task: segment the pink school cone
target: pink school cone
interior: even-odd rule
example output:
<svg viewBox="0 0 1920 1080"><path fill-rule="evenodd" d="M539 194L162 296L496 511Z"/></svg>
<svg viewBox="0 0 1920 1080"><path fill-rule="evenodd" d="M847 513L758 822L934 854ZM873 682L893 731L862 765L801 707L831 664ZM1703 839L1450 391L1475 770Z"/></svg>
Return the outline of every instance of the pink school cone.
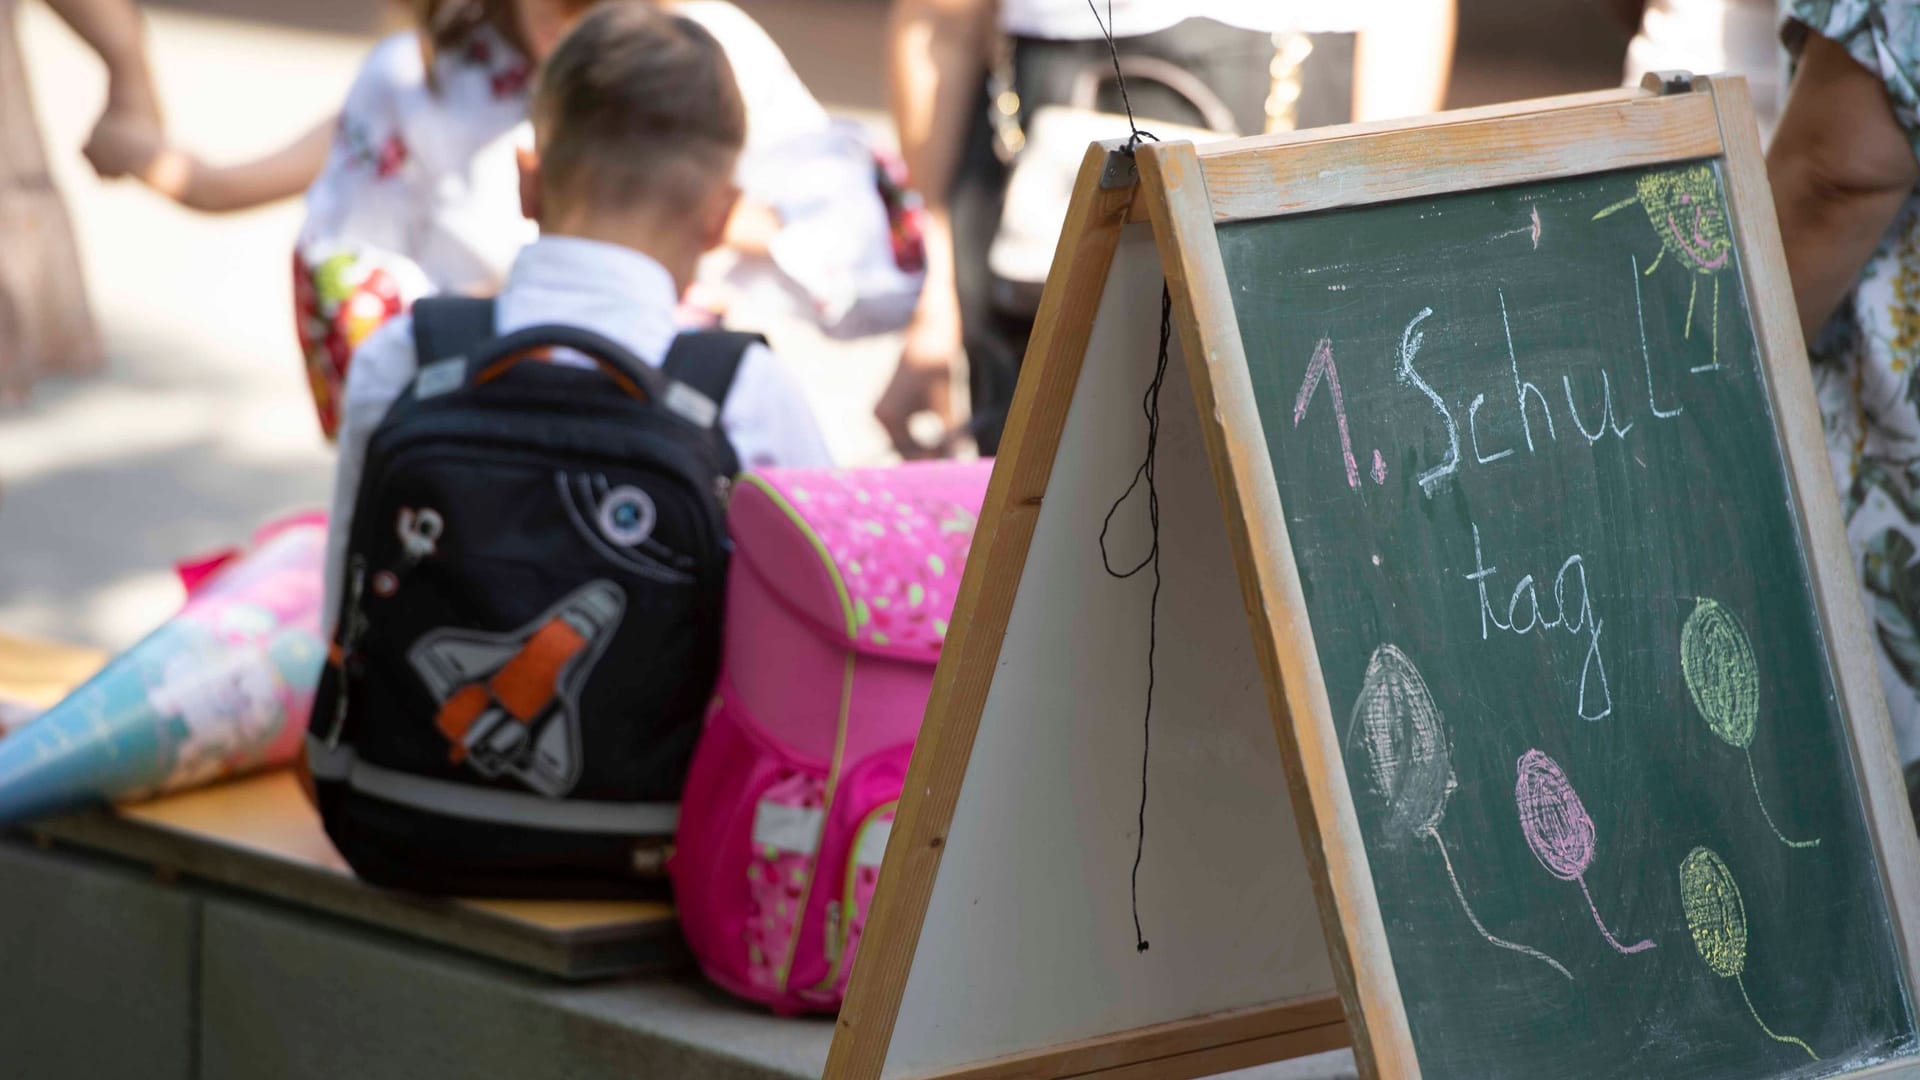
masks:
<svg viewBox="0 0 1920 1080"><path fill-rule="evenodd" d="M321 574L325 549L324 516L302 515L267 526L245 552L180 568L190 591L182 610L109 664L67 698L0 741L0 822L14 822L97 801L122 801L174 791L293 760L304 735L325 650L321 632Z"/></svg>

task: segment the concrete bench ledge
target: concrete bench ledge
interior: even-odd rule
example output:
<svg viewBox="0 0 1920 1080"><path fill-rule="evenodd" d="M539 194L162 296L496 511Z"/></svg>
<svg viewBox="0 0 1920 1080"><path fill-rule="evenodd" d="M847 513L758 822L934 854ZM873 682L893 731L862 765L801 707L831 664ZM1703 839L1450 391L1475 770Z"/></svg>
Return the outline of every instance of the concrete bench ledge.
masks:
<svg viewBox="0 0 1920 1080"><path fill-rule="evenodd" d="M569 984L267 900L193 883L167 884L131 864L8 840L0 843L0 1031L9 1078L36 1080L613 1080L700 1078L731 1080L819 1077L833 1027L826 1019L782 1019L732 1001L691 975ZM1235 1080L1331 1080L1355 1075L1350 1053L1342 1052L1234 1074Z"/></svg>
<svg viewBox="0 0 1920 1080"><path fill-rule="evenodd" d="M208 900L204 906L201 974L201 1068L195 1080L251 1080L262 1077L382 1080L574 1078L697 1077L743 1080L820 1076L831 1037L830 1021L782 1020L735 1005L689 979L644 979L583 986L569 985L298 914L230 900Z"/></svg>
<svg viewBox="0 0 1920 1080"><path fill-rule="evenodd" d="M129 864L11 841L0 843L0 1033L10 1080L606 1080L654 1077L765 1080L820 1076L831 1037L831 1022L823 1019L781 1019L730 1001L692 976L570 984L259 899L190 883L168 885Z"/></svg>

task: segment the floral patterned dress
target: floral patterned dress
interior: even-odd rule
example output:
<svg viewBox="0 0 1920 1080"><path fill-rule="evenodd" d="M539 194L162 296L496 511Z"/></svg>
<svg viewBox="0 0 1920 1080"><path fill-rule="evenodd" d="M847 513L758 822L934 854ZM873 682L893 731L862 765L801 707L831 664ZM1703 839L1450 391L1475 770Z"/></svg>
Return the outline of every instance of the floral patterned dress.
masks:
<svg viewBox="0 0 1920 1080"><path fill-rule="evenodd" d="M1832 465L1877 647L1881 678L1902 760L1910 764L1920 760L1920 382L1913 377L1920 360L1920 194L1906 203L1862 272L1853 291L1809 348ZM1795 54L1810 32L1832 40L1884 81L1899 120L1920 156L1920 4L1909 0L1789 0L1782 38Z"/></svg>
<svg viewBox="0 0 1920 1080"><path fill-rule="evenodd" d="M337 426L338 398L352 351L384 321L429 292L493 292L514 256L538 231L520 213L515 146L532 138L526 130L531 71L528 60L487 27L481 27L460 47L437 52L431 87L418 38L412 31L383 39L370 54L345 100L329 161L307 195L307 217L296 247L294 266L297 329L322 427L331 438Z"/></svg>

